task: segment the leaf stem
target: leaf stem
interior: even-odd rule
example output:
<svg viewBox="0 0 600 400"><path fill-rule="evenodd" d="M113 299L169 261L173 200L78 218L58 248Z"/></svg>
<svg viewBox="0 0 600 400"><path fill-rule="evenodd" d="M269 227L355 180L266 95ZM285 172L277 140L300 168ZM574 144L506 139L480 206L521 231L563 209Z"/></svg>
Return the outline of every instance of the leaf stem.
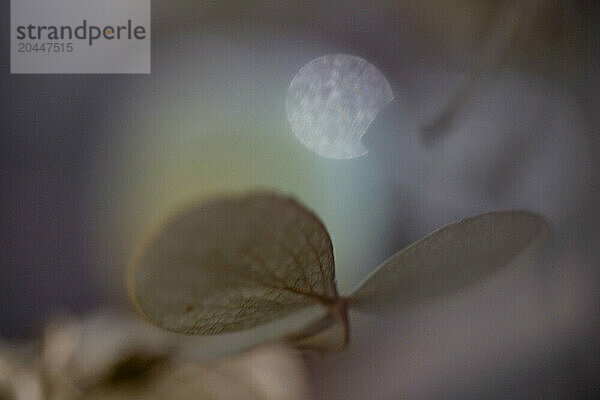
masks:
<svg viewBox="0 0 600 400"><path fill-rule="evenodd" d="M349 342L350 338L350 328L348 316L348 299L343 297L337 297L335 302L331 306L331 311L335 318L339 320L343 327L344 331L344 338L339 350L344 350L347 346Z"/></svg>

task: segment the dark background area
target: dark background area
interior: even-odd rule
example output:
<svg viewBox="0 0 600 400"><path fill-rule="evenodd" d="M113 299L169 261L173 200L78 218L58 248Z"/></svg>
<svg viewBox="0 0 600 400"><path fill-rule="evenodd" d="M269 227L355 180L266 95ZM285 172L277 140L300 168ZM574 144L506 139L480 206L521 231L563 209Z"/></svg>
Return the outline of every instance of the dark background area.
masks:
<svg viewBox="0 0 600 400"><path fill-rule="evenodd" d="M36 336L51 317L64 312L82 315L101 306L119 302L106 293L93 268L99 240L92 230L95 219L89 213L90 208L103 209L111 204L90 204L89 191L97 173L95 159L109 158L110 147L97 145L107 140L104 129L112 118L111 107L116 101L128 102L123 87L150 86L155 84L156 75L11 75L9 54L10 26L9 0L0 4L0 334L5 339L21 339ZM600 152L600 7L597 1L575 1L562 8L568 11L567 49L574 48L575 57L569 52L545 59L531 48L531 54L538 58L532 63L517 61L510 66L534 75L569 94L583 119L586 146L590 155L590 175L571 176L573 180L583 179L589 182L588 189L568 216L573 219L559 236L563 247L578 260L583 260L586 279L591 286L584 322L572 327L571 341L544 357L529 360L497 380L482 379L479 385L458 388L448 397L431 394L430 398L589 398L598 391L600 319L599 261L600 215L599 157ZM398 15L387 15L374 3L360 5L355 2L300 4L296 2L213 2L203 9L188 2L173 6L172 13L167 12L169 6L153 1L153 58L160 51L161 36L199 25L227 30L229 24L251 28L257 26L276 33L288 30L307 32L360 50L362 56L372 59L395 84L395 92L403 81L415 109L419 109L419 96L427 96L417 87L410 87L412 77L420 75L419 65L435 63L440 69L461 70L469 54L436 47L437 34L418 31L419 23L402 13L412 8L398 8ZM316 372L317 394L327 397L352 376L352 372L333 372L329 381ZM399 25L399 39L389 43L389 26ZM392 398L388 390L375 398ZM402 232L396 232L396 238L413 237ZM385 126L385 122L377 121L373 127ZM396 21L412 21L413 26ZM395 190L401 193L404 186L400 185ZM519 54L526 59L527 49ZM557 164L569 161L555 159ZM325 367L315 366L317 372Z"/></svg>

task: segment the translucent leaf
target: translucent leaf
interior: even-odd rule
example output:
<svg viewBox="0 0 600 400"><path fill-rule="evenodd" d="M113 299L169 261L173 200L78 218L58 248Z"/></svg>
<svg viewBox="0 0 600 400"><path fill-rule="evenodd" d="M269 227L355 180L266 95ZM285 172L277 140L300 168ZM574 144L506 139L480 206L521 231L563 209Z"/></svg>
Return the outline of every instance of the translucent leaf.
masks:
<svg viewBox="0 0 600 400"><path fill-rule="evenodd" d="M333 250L329 235L322 223L316 216L292 199L268 193L255 193L248 196L224 198L190 207L169 220L141 249L131 266L129 273L130 293L138 309L149 319L161 327L178 333L209 335L225 333L223 340L230 336L251 346L265 340L312 335L309 328L321 320L328 319L328 308L337 302L338 297L335 284Z"/></svg>
<svg viewBox="0 0 600 400"><path fill-rule="evenodd" d="M479 281L500 268L509 264L548 230L548 226L543 218L532 213L520 211L507 211L490 213L466 219L440 229L400 251L386 261L365 279L351 297L349 306L360 310L375 311L404 306L446 294Z"/></svg>
<svg viewBox="0 0 600 400"><path fill-rule="evenodd" d="M307 334L307 330L296 338L290 338L296 348L309 351L314 353L323 354L329 351L343 350L348 343L349 337L349 331L350 327L347 319L341 320L334 314L328 314L328 318L317 321L312 330L312 334ZM339 304L346 304L343 301Z"/></svg>
<svg viewBox="0 0 600 400"><path fill-rule="evenodd" d="M304 338L313 337L316 326L324 329L335 321L332 317L330 308L319 304L314 304L289 315L255 327L240 331L224 333L218 335L204 336L185 336L174 334L171 338L173 345L172 351L180 357L195 361L210 360L227 356L233 356L247 351L265 343L284 340L292 344L300 343ZM337 343L325 349L325 344L315 343L317 350L329 350L340 348L343 338Z"/></svg>
<svg viewBox="0 0 600 400"><path fill-rule="evenodd" d="M158 326L174 332L215 336L186 340L180 347L187 357L211 357L242 351L266 342L284 339L300 348L321 352L345 348L349 338L348 307L364 310L376 310L407 305L433 297L443 295L476 282L524 254L548 229L544 219L532 213L518 211L490 213L464 220L441 229L396 254L369 276L350 298L338 296L335 284L333 253L330 237L320 220L293 199L266 193L257 193L246 196L225 198L190 207L169 220L141 249L131 266L129 280L131 296L140 311Z"/></svg>

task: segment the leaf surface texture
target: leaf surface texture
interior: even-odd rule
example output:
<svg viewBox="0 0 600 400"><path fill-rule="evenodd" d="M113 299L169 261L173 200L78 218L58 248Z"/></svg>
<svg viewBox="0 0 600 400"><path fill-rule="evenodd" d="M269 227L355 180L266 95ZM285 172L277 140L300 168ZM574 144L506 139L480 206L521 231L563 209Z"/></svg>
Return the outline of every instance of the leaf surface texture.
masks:
<svg viewBox="0 0 600 400"><path fill-rule="evenodd" d="M329 234L317 217L293 199L269 193L254 193L246 196L223 198L192 206L170 219L142 248L134 260L129 272L130 292L135 304L146 317L163 328L180 333L209 335L246 330L293 314L336 298L333 251Z"/></svg>
<svg viewBox="0 0 600 400"><path fill-rule="evenodd" d="M377 311L409 305L435 297L445 295L477 282L510 263L540 237L549 230L545 219L533 213L522 211L503 211L480 215L443 227L400 251L391 257L367 277L351 297L350 303L352 307L368 311Z"/></svg>

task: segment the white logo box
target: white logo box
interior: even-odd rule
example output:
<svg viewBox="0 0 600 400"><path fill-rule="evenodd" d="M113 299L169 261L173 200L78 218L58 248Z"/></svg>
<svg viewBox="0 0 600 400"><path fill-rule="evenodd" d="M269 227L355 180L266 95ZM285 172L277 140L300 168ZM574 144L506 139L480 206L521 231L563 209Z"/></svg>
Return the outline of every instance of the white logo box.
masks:
<svg viewBox="0 0 600 400"><path fill-rule="evenodd" d="M150 0L11 0L11 73L95 73L99 74L120 73L150 73L151 48L150 11Z"/></svg>

